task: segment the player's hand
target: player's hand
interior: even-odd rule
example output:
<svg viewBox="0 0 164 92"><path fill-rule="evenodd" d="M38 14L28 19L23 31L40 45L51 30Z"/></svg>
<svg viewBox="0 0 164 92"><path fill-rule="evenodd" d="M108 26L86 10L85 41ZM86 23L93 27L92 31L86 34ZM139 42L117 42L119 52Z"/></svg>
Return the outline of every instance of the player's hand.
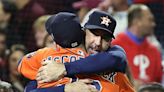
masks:
<svg viewBox="0 0 164 92"><path fill-rule="evenodd" d="M40 83L44 83L58 80L62 78L66 75L66 70L64 64L55 62L56 61L50 60L45 60L47 61L42 61L42 67L40 67L36 77L36 80Z"/></svg>
<svg viewBox="0 0 164 92"><path fill-rule="evenodd" d="M64 92L99 92L97 89L92 86L91 85L91 84L93 81L89 79L81 79L83 80L79 80L79 81L67 84L65 86Z"/></svg>

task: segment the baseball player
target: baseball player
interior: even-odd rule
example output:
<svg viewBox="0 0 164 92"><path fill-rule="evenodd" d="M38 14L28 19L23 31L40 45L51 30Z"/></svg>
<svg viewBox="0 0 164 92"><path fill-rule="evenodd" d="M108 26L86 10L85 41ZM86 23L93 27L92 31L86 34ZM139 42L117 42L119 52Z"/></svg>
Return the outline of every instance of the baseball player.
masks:
<svg viewBox="0 0 164 92"><path fill-rule="evenodd" d="M85 53L82 49L78 50L74 51L72 46L77 45L73 43L74 44L68 46L62 45L64 44L62 43L68 44L67 45L69 44L65 42L64 43L62 39L62 36L58 34L61 34L61 31L60 27L62 28L64 28L56 24L57 22L55 21L60 20L64 18L59 19L55 19L55 17L51 17L48 21L47 23L47 27L46 27L48 32L53 35L53 39L54 39L56 43L63 47L68 48L72 48L71 50L68 49L56 48L57 51L60 51L55 55L53 51L53 54L45 55L44 54L46 54L46 51L50 51L48 53L52 52L54 49L44 50L40 50L41 55L43 54L43 56L42 56L38 55L38 57L36 56L38 52L34 53L34 55L28 55L24 58L22 59L19 70L25 77L29 77L32 80L34 80L37 72L37 68L41 66L41 64L36 64L36 69L35 71L34 67L30 68L29 63L30 65L29 59L32 59L31 62L37 61L40 63L45 60L53 60L57 62L61 62L63 63L67 61L67 62L71 62L80 58L82 58L86 56L84 53ZM79 60L79 65L86 65L85 70L83 67L81 73L94 72L100 71L101 69L103 70L114 69L116 72L117 71L124 72L124 69L121 67L117 69L115 67L115 70L113 67L115 65L121 65L117 63L113 63L117 60L116 59L119 59L122 65L123 64L125 64L125 58L119 57L118 57L115 59L113 59L112 55L111 56L107 54L110 57L105 56L105 51L104 53L97 54L93 56L88 57L85 59ZM119 86L112 83L108 80L101 77L97 75L89 75L91 76L86 75L84 76L79 76L79 78L90 78L95 79L94 83L93 83L94 85L99 91L104 92L111 92L116 91L114 92L119 92ZM49 83L47 83L39 84L38 87L47 87L56 86L68 83L74 79L70 79L66 77L61 80ZM104 54L104 61L108 59L109 61L109 57L112 58L114 62L109 62L110 63L105 65L100 62L97 62L101 60L100 59L96 61L93 57L99 56L99 59L102 55L103 54ZM116 46L111 49L111 51L114 51L119 50L116 52L120 53L119 52L124 55L124 53L121 48L120 48ZM96 63L103 66L103 68L101 68L96 69L97 67L90 63L92 61L93 64L93 59L95 64ZM32 68L34 73L32 77L31 74L27 72L28 68L32 70ZM52 29L60 30L54 34L53 32L52 34ZM69 52L64 55L62 51L63 50L65 50ZM72 55L72 52L75 57L73 57L70 55L67 54L71 52ZM75 72L73 70L72 74L67 72L67 75L71 75ZM67 34L64 30L63 32L69 36L70 30ZM112 20L113 19L109 16L111 19L112 22L115 22L115 20ZM80 51L80 55L77 55L78 51ZM51 91L48 89L42 89L44 90ZM57 41L56 38L59 39L61 40L59 41ZM90 69L88 65L92 65ZM26 68L22 68L27 66L25 65L28 65L26 70ZM89 62L85 62L84 60L89 61L91 61ZM72 35L73 32L72 31L70 35ZM69 63L65 63L66 66ZM38 58L42 58L43 59L39 59L39 61ZM66 21L63 23L67 23ZM56 25L58 26L54 26L54 24ZM75 28L75 24L71 24L74 25ZM63 39L65 39L65 37L63 37ZM101 15L101 12L97 12L100 13ZM104 14L107 16L109 15ZM70 28L70 25L66 25L69 26ZM78 37L80 37L79 34ZM76 39L74 38L73 38L74 40ZM43 58L44 56L46 58ZM123 65L124 67L125 69L125 66ZM95 67L95 70L94 68L92 67ZM133 91L128 91L131 92ZM56 16L58 16L57 14ZM53 27L52 25L53 23ZM88 70L89 68L89 72ZM76 55L78 56L75 56ZM78 58L75 58L76 57ZM78 64L77 65L78 67Z"/></svg>
<svg viewBox="0 0 164 92"><path fill-rule="evenodd" d="M122 61L126 61L125 53L123 49L118 46L111 46L110 42L111 42L112 37L114 38L113 34L116 24L115 20L109 15L107 13L100 11L95 11L90 15L89 19L85 25L85 27L84 25L86 37L85 35L85 45L88 52L92 54L91 56L95 58L95 59L92 60L99 60L103 62L106 59L108 62L105 63L102 67L106 67L106 63L110 63L113 68L111 68L107 71L109 72L104 72L100 74L102 78L106 80L111 81L117 85L119 86L119 92L133 92L135 91L125 75L119 71L116 70L119 68L123 68L122 65L124 65L119 62ZM85 69L82 68L85 66L89 72L90 74L91 72L89 68L90 67L94 69L96 69L97 68L92 66L87 63L83 62L70 62L72 63L65 64L65 66L67 74L68 76L73 70L74 69L78 70L73 74L89 73L86 71L84 72ZM42 72L45 70L49 70L51 66L50 67L48 66L55 62L53 62L47 64L44 69L42 69L41 73L45 74L40 76L39 77L38 79L45 82L52 78L55 78L48 74L50 74L54 75L52 73L56 74L55 70L53 73L52 71L48 72ZM112 62L114 63L114 61L120 64L116 64L116 66L113 65ZM98 65L100 64L96 62L99 68L102 65ZM111 91L110 90L109 88L107 92ZM49 76L44 76L46 74ZM115 71L113 74L112 71ZM88 57L89 58L88 56L86 59L86 61ZM55 65L52 66L55 67ZM82 65L84 65L83 66L79 66ZM103 89L102 92L104 92ZM116 91L117 90L113 91L116 92ZM110 58L105 58L108 57ZM56 69L51 69L54 70ZM116 60L114 59L118 59ZM118 60L118 62L116 61ZM41 78L42 76L42 80ZM98 53L99 52L101 53ZM95 54L96 53L98 54ZM49 68L46 68L47 67ZM118 68L115 68L116 67ZM92 72L93 74L93 71Z"/></svg>

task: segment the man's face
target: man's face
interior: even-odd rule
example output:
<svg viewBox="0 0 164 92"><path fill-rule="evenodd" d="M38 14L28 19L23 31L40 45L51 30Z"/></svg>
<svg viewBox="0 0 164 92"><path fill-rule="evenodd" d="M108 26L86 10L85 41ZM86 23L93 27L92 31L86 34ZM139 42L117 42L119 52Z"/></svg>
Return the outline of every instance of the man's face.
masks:
<svg viewBox="0 0 164 92"><path fill-rule="evenodd" d="M111 37L109 33L108 32L96 29L94 30L89 30L87 29L86 31L85 44L86 49L89 54L93 54L103 51L107 50L110 46L111 44Z"/></svg>
<svg viewBox="0 0 164 92"><path fill-rule="evenodd" d="M148 36L152 34L153 34L154 28L156 24L155 23L153 14L151 13L149 9L144 10L142 12L142 16L139 22L140 22L140 26L139 27L141 32L143 36L143 37Z"/></svg>

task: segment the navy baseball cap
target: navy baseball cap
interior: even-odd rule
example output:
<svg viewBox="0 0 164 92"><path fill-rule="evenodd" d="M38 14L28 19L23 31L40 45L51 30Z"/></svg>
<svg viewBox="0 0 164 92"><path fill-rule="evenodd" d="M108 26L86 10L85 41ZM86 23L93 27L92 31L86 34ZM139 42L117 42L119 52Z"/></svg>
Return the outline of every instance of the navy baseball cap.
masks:
<svg viewBox="0 0 164 92"><path fill-rule="evenodd" d="M98 29L107 31L107 33L113 37L111 38L115 38L113 34L116 26L116 21L112 16L107 13L103 11L95 10L97 11L95 11L92 13L91 14L89 17L88 21L85 23L84 28L87 29Z"/></svg>
<svg viewBox="0 0 164 92"><path fill-rule="evenodd" d="M79 46L82 42L84 38L84 34L82 30L82 28L80 24L80 22L78 18L75 14L66 12L60 12L60 13L53 15L47 20L45 26L48 33L52 36L54 41L62 47L65 48L73 48Z"/></svg>

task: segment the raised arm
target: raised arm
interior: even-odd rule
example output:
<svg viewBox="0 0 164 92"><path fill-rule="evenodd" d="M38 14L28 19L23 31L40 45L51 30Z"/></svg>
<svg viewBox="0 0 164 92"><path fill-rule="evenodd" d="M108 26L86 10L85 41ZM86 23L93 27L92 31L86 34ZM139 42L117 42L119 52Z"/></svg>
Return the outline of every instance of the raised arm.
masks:
<svg viewBox="0 0 164 92"><path fill-rule="evenodd" d="M126 56L124 51L121 47L117 46L113 46L113 47L108 50L109 51L99 53L95 55L87 57L84 59L78 60L74 62L68 63L66 63L64 64L66 69L67 75L67 76L71 76L77 74L84 74L97 73L102 72L107 70L113 72L120 72L125 73L125 69L127 64L126 60Z"/></svg>
<svg viewBox="0 0 164 92"><path fill-rule="evenodd" d="M107 71L107 70L113 72L120 72L124 73L126 69L125 69L127 64L126 60L126 56L124 51L121 47L117 46L113 46L113 47L109 49L105 52L103 52L96 54L92 56L88 56L87 58L79 60L70 63L60 64L62 63L50 62L52 61L43 63L43 67L40 68L38 73L37 76L37 80L41 83L46 82L50 82L54 80L58 80L62 76L70 76L78 74L90 74L102 72Z"/></svg>

